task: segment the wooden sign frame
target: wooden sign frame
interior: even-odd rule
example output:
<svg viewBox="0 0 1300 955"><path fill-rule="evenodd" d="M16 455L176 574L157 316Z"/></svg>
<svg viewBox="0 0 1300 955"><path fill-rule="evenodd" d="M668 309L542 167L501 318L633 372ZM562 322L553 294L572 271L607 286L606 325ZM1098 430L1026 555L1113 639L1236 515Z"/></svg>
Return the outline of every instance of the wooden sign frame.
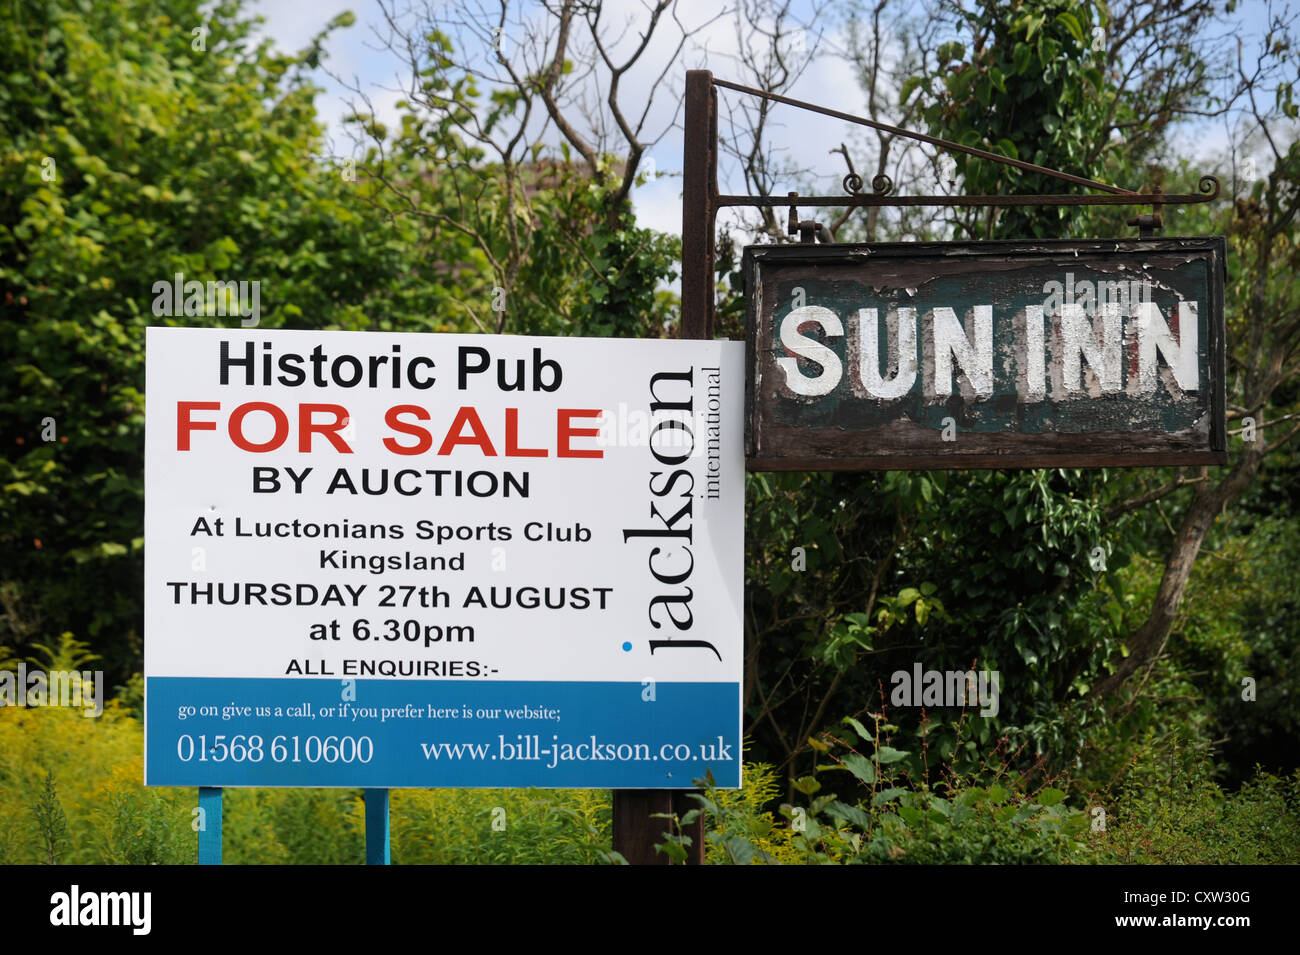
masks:
<svg viewBox="0 0 1300 955"><path fill-rule="evenodd" d="M1222 237L1191 238L767 245L745 247L743 259L747 324L746 444L749 470L850 470L1222 465L1227 461L1224 302L1226 243ZM1061 283L1061 298L1071 297L1088 282L1111 293L1121 282L1154 303L1172 335L1180 335L1181 302L1197 301L1197 389L1172 388L1173 374L1149 340L1143 352L1148 391L1141 391L1137 313L1123 305L1122 386L1099 385L1094 368L1076 356L1080 378L1070 391L1052 377L1061 334L1060 311L1044 313L1044 368L1034 370L1046 391L1016 394L1012 383L1018 374L1022 390L1029 346L1007 344L1015 329L1025 336L1026 304L1052 280ZM852 341L858 306L875 308L881 317L913 304L917 383L934 372L937 337L927 358L924 325L936 329L935 306L955 307L945 328L952 338L952 316L970 331L974 301L992 305L996 390L978 394L953 355L939 364L952 378L935 377L937 395L926 396L920 386L894 401L874 397L852 374L859 356ZM818 375L823 367L776 341L776 316L789 314L797 303L827 307L841 319L843 339L822 328L820 341L838 352L843 374L835 393L817 398L790 393L776 361L785 357ZM1086 310L1086 320L1101 329L1105 322L1096 307ZM890 333L877 329L880 353L888 356ZM886 356L884 376L899 370Z"/></svg>

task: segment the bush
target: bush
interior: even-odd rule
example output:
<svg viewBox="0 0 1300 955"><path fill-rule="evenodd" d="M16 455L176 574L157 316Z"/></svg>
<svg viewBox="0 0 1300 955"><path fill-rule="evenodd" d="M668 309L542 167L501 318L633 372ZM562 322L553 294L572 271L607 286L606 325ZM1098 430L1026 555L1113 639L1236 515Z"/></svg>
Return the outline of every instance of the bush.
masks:
<svg viewBox="0 0 1300 955"><path fill-rule="evenodd" d="M1190 744L1176 735L1162 738L1149 734L1128 772L1113 793L1113 812L1108 815L1104 837L1096 841L1106 861L1133 864L1295 864L1300 861L1300 771L1286 780L1261 771L1237 791L1228 794L1213 781L1214 767L1207 748Z"/></svg>
<svg viewBox="0 0 1300 955"><path fill-rule="evenodd" d="M98 719L86 719L78 709L0 707L0 864L72 863L81 864L189 864L197 860L196 790L143 786L143 725L129 712L136 702L112 700ZM392 859L396 863L481 864L585 864L617 861L611 852L611 801L607 790L393 790L390 795ZM363 792L350 789L230 788L223 796L223 861L232 864L361 864L365 857Z"/></svg>
<svg viewBox="0 0 1300 955"><path fill-rule="evenodd" d="M1021 780L999 767L990 773L994 780L986 785L956 778L933 789L924 783L914 786L901 766L910 754L884 744L877 733L870 758L853 748L870 743L873 735L854 720L846 720L857 733L844 732L853 745L826 735L815 746L831 761L818 766L819 774L800 778L794 787L810 801L805 805L781 805L785 823L777 823L763 805L775 795L778 784L770 767L761 765L746 768L745 789L737 793L708 787L696 797L706 818L708 862L742 864L851 864L855 863L948 864L1058 864L1089 859L1092 852L1087 840L1088 821L1084 811L1065 805L1066 792L1045 786L1032 795L1021 791ZM847 771L866 791L856 798L839 791L822 793L826 773ZM680 835L669 835L663 849L680 860L685 854Z"/></svg>
<svg viewBox="0 0 1300 955"><path fill-rule="evenodd" d="M392 858L395 863L432 864L594 864L611 862L612 826L611 799L608 791L514 789L492 790L417 789L392 791Z"/></svg>
<svg viewBox="0 0 1300 955"><path fill-rule="evenodd" d="M0 707L0 862L15 864L179 863L196 859L197 837L191 827L194 790L144 788L142 726L110 700L99 718L86 718L80 709Z"/></svg>

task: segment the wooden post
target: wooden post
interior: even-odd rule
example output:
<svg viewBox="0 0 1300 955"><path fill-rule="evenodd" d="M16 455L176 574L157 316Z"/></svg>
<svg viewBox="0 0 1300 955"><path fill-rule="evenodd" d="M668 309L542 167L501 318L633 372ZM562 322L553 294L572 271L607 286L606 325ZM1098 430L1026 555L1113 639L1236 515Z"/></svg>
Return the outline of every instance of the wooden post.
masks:
<svg viewBox="0 0 1300 955"><path fill-rule="evenodd" d="M201 813L201 826L199 830L198 853L198 865L221 865L223 848L222 820L223 802L223 790L219 787L199 787L198 794Z"/></svg>
<svg viewBox="0 0 1300 955"><path fill-rule="evenodd" d="M686 78L682 244L681 339L709 340L713 337L715 232L717 184L716 177L717 109L712 73L704 70L690 70ZM613 790L613 848L633 865L665 865L671 860L654 849L670 826L670 820L650 818L657 813L674 813L680 817L700 806L683 790ZM692 838L687 864L704 864L704 821L702 815L682 833Z"/></svg>
<svg viewBox="0 0 1300 955"><path fill-rule="evenodd" d="M713 338L714 294L715 224L717 208L717 97L710 71L692 70L687 72L684 122L683 175L681 339L707 339Z"/></svg>
<svg viewBox="0 0 1300 955"><path fill-rule="evenodd" d="M655 844L665 842L663 834L670 831L671 823L669 819L651 818L656 813L675 813L679 818L691 810L700 808L697 802L689 797L689 791L652 789L648 790L613 790L613 847L632 865L668 865L671 861L668 856L655 850ZM687 864L704 864L704 824L702 815L695 822L684 828L682 833L693 840L688 848Z"/></svg>
<svg viewBox="0 0 1300 955"><path fill-rule="evenodd" d="M391 865L389 795L389 789L365 789L366 847L366 865Z"/></svg>

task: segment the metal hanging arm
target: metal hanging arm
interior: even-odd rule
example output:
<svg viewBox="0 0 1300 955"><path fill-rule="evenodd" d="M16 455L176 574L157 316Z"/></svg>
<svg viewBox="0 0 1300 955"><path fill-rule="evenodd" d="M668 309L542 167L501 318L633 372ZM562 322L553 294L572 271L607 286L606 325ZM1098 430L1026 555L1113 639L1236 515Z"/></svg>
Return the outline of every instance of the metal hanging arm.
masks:
<svg viewBox="0 0 1300 955"><path fill-rule="evenodd" d="M886 175L873 178L871 194L860 194L861 178L852 174L844 179L849 197L800 197L800 204L814 206L846 205L879 206L957 206L1080 205L1157 205L1202 203L1219 197L1220 183L1216 177L1206 175L1199 177L1197 194L1140 193L947 140L795 99L710 77L712 86L725 88L829 116L952 151L958 152L1109 193L1105 196L1061 194L1001 196L889 196L893 184ZM763 206L782 205L790 200L759 196L718 195L718 206L744 205ZM856 180L856 189L850 185L850 180Z"/></svg>

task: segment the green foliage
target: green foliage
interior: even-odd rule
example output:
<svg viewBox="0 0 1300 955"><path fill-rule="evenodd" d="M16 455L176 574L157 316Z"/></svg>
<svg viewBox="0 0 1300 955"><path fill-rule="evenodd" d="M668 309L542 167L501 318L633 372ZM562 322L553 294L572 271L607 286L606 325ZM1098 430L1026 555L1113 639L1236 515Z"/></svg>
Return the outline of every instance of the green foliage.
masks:
<svg viewBox="0 0 1300 955"><path fill-rule="evenodd" d="M1128 864L1295 864L1300 861L1300 770L1287 780L1261 772L1234 793L1227 793L1213 782L1214 768L1207 748L1185 742L1176 735L1160 738L1149 732L1125 777L1116 788L1113 813L1108 813L1106 832L1097 842L1105 861Z"/></svg>
<svg viewBox="0 0 1300 955"><path fill-rule="evenodd" d="M1083 811L1062 805L1060 790L1046 789L1036 798L1012 796L1006 789L996 785L988 787L971 787L945 797L933 792L905 793L886 804L891 808L879 814L879 827L864 850L871 861L910 864L1061 864L1079 860L1074 857L1085 851L1083 837L1088 825Z"/></svg>
<svg viewBox="0 0 1300 955"><path fill-rule="evenodd" d="M143 788L135 774L123 778L121 769L114 769L115 782L103 792L93 814L97 841L95 862L106 864L137 865L176 865L194 861L193 833L189 829L184 816L178 813L176 797Z"/></svg>
<svg viewBox="0 0 1300 955"><path fill-rule="evenodd" d="M1214 707L1216 736L1231 741L1225 752L1234 779L1246 778L1257 763L1285 773L1300 760L1300 712L1294 702L1300 698L1300 642L1296 638L1296 621L1300 619L1300 596L1294 582L1300 578L1300 519L1276 516L1252 522L1250 532L1233 537L1208 560L1204 582L1193 592L1197 614L1189 619L1189 638L1196 651L1190 666L1211 673L1203 682L1206 699ZM1253 681L1254 700L1247 699L1246 680Z"/></svg>
<svg viewBox="0 0 1300 955"><path fill-rule="evenodd" d="M59 801L52 772L47 771L42 786L36 797L31 811L39 833L42 861L51 865L59 863L68 840L68 828L66 815Z"/></svg>
<svg viewBox="0 0 1300 955"><path fill-rule="evenodd" d="M41 643L33 642L32 646L45 659L29 658L30 662L43 667L48 671L79 671L96 661L101 659L99 655L91 652L90 646L86 642L75 639L72 634L64 632L56 648L51 648Z"/></svg>
<svg viewBox="0 0 1300 955"><path fill-rule="evenodd" d="M364 860L364 804L359 791L331 789L242 789L226 789L223 796L223 861L232 864L315 864L336 865L357 864Z"/></svg>
<svg viewBox="0 0 1300 955"><path fill-rule="evenodd" d="M951 774L937 787L913 783L896 750L880 745L867 757L852 748L839 752L817 772L844 770L861 784L852 796L821 791L821 775L806 776L795 787L807 801L781 805L781 824L752 799L708 786L695 797L705 815L711 864L1291 864L1300 859L1300 771L1287 781L1262 772L1235 792L1226 792L1212 782L1213 767L1206 749L1148 734L1131 766L1109 794L1097 800L1066 784L1034 786L1004 763L983 774L983 781ZM775 781L767 767L753 767L753 793L771 793ZM669 832L666 850L682 840Z"/></svg>
<svg viewBox="0 0 1300 955"><path fill-rule="evenodd" d="M143 330L148 323L235 322L212 316L155 318L153 284L180 272L190 279L259 281L262 326L360 327L360 309L391 310L393 289L411 282L400 229L377 229L377 217L332 167L317 160L321 128L315 119L305 57L284 56L249 40L253 24L233 1L201 6L196 0L130 0L106 5L56 0L7 5L0 14L0 73L6 76L0 113L0 368L0 563L6 588L4 641L24 650L43 634L68 631L91 638L117 681L139 668L142 522ZM193 50L190 24L209 24L205 51Z"/></svg>
<svg viewBox="0 0 1300 955"><path fill-rule="evenodd" d="M924 746L963 773L974 768L1002 734L1058 759L1082 745L1096 717L1084 696L1122 644L1139 611L1127 583L1129 556L1144 529L1102 520L1109 471L1054 471L856 475L750 475L747 496L748 646L760 653L748 714L760 758L783 764L793 752L810 755L806 740L829 727L843 713L886 707L903 748L918 754ZM891 675L919 662L926 670L998 670L1002 689L998 714L972 722L969 739L958 740L959 710L916 710L891 705ZM1099 546L1106 555L1106 571L1094 570L1090 557ZM802 760L790 777L806 771Z"/></svg>
<svg viewBox="0 0 1300 955"><path fill-rule="evenodd" d="M413 864L606 864L619 861L611 851L611 804L608 792L585 790L439 790L401 790L392 792L392 850L394 863Z"/></svg>
<svg viewBox="0 0 1300 955"><path fill-rule="evenodd" d="M910 752L891 746L896 727L876 717L872 731L850 718L843 739L827 734L821 744L833 761L818 767L823 770L847 769L867 790L861 799L846 798L846 793L814 795L806 812L812 823L802 836L802 846L814 861L938 864L1058 864L1085 850L1080 836L1087 827L1082 811L1064 805L1064 791L1043 786L1032 792L1028 778L1013 770L1010 759L979 767L979 772L956 772L950 764L941 768L941 781L933 786L922 776L916 783L918 762ZM869 758L857 750L864 742L872 746ZM929 757L923 753L919 766L925 767Z"/></svg>
<svg viewBox="0 0 1300 955"><path fill-rule="evenodd" d="M973 40L971 47L955 39L939 47L935 71L915 79L929 102L923 114L935 134L1011 158L1077 174L1090 175L1089 148L1106 118L1105 49L1093 49L1093 28L1104 24L1104 8L1097 4L1081 4L1068 0L1027 0L1011 5L950 6ZM968 194L1051 193L1063 191L1059 180L959 153L953 155ZM1039 209L1014 207L1003 211L994 231L991 217L982 225L993 234L971 233L973 238L1057 237L1069 234L1077 209L1062 206ZM905 85L903 99L912 93Z"/></svg>
<svg viewBox="0 0 1300 955"><path fill-rule="evenodd" d="M113 695L124 713L131 716L139 722L143 723L144 701L144 692L145 684L143 674L137 672L130 677L125 684L114 688Z"/></svg>
<svg viewBox="0 0 1300 955"><path fill-rule="evenodd" d="M861 784L850 795L822 792L821 775L809 775L794 787L808 799L807 804L782 804L780 823L753 798L774 791L775 781L768 766L750 767L753 780L740 795L708 786L695 797L707 819L708 862L722 864L1054 864L1091 861L1086 814L1065 804L1066 792L1045 786L1035 793L1024 792L1024 780L1001 772L997 781L982 785L953 778L938 789L913 785L903 765L908 754L881 743L868 757L850 747L817 770L820 774L843 769ZM672 854L681 838L670 833L665 848ZM868 731L852 720L864 739Z"/></svg>
<svg viewBox="0 0 1300 955"><path fill-rule="evenodd" d="M432 98L423 104L403 103L402 129L395 136L377 125L372 115L355 115L351 120L375 141L361 166L376 177L374 200L395 221L404 221L417 231L416 252L424 269L439 276L429 324L430 330L606 337L662 337L672 316L673 297L657 289L675 276L681 240L637 227L628 202L619 196L616 156L603 156L594 170L572 160L566 144L556 158L538 142L521 156L517 151L490 160L481 142L467 140L461 129L471 116L486 111L485 132L520 109L518 92L495 91L486 105L473 75L455 72L450 39L438 32L431 37L424 83Z"/></svg>
<svg viewBox="0 0 1300 955"><path fill-rule="evenodd" d="M792 829L781 823L767 807L777 798L780 781L771 765L758 763L744 765L741 789L726 790L713 787L711 778L705 781L705 792L691 794L700 805L699 809L689 811L679 819L671 814L662 814L657 817L667 819L664 842L656 847L676 863L684 862L692 838L681 833L681 827L694 822L701 814L706 816L705 864L795 864L803 861L803 854L792 840Z"/></svg>
<svg viewBox="0 0 1300 955"><path fill-rule="evenodd" d="M197 847L190 827L194 790L148 789L143 788L143 741L141 724L124 713L117 701L109 701L98 718L87 718L79 707L0 708L0 859L9 865L57 861L64 864L169 864L194 860Z"/></svg>

